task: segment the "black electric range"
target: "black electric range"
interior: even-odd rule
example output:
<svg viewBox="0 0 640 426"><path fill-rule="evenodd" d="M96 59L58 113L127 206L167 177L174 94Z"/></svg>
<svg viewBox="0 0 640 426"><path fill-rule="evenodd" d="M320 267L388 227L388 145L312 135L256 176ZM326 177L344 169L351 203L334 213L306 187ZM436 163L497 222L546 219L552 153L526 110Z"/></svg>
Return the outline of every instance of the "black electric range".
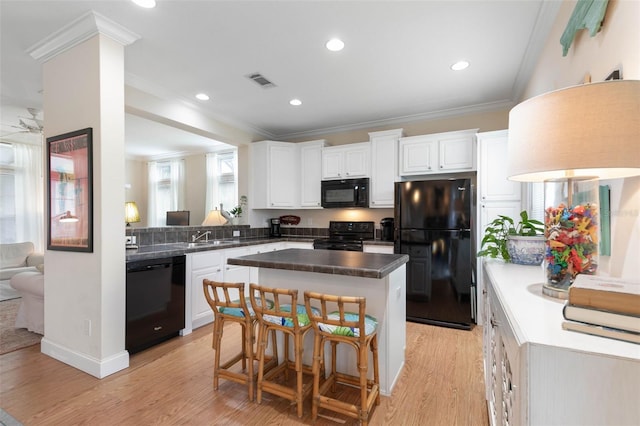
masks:
<svg viewBox="0 0 640 426"><path fill-rule="evenodd" d="M360 222L338 221L330 221L329 228L329 237L314 240L314 249L353 251L363 251L363 242L367 240L373 240L375 237L375 227L374 222Z"/></svg>

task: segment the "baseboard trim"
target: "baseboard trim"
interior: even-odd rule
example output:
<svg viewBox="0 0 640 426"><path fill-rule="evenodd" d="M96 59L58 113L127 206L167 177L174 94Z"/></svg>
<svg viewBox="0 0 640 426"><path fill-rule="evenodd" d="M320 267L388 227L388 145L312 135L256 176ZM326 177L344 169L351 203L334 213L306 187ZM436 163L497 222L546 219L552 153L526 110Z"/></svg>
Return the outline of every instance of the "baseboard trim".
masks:
<svg viewBox="0 0 640 426"><path fill-rule="evenodd" d="M51 341L45 337L41 340L41 352L46 355L89 374L100 379L129 367L129 353L125 350L104 359L98 359L69 349Z"/></svg>

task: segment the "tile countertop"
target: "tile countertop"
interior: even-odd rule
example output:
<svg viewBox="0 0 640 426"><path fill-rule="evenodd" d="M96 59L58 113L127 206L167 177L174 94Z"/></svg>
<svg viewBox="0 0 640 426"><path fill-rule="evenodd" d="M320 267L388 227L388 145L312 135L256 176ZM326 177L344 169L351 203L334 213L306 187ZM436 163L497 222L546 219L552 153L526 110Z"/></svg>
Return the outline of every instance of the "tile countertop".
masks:
<svg viewBox="0 0 640 426"><path fill-rule="evenodd" d="M402 254L386 254L345 251L323 250L286 249L276 251L227 259L227 264L275 269L332 274L381 279L402 265L408 262L410 256Z"/></svg>
<svg viewBox="0 0 640 426"><path fill-rule="evenodd" d="M216 243L211 241L208 243L194 243L182 242L161 244L145 246L141 246L137 249L127 249L126 254L126 260L131 261L144 260L183 255L189 253L212 250L216 250L272 243L285 242L305 242L312 243L317 237L310 238L304 237L282 237L280 238L239 238L228 240L220 240ZM393 242L377 240L371 240L364 243L368 245L372 245L393 246Z"/></svg>

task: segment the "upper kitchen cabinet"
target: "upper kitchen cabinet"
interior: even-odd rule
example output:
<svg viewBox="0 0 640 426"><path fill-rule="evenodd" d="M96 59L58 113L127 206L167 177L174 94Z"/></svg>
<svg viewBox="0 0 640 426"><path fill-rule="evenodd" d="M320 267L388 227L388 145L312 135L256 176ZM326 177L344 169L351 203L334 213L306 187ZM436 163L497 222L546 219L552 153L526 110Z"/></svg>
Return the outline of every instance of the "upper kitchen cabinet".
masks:
<svg viewBox="0 0 640 426"><path fill-rule="evenodd" d="M358 143L333 147L325 147L322 151L322 179L326 180L331 179L347 179L354 178L369 177L370 151L370 142Z"/></svg>
<svg viewBox="0 0 640 426"><path fill-rule="evenodd" d="M299 186L298 149L297 144L273 141L253 142L250 147L252 182L252 201L253 207L258 209L277 208L283 209L296 208L299 204Z"/></svg>
<svg viewBox="0 0 640 426"><path fill-rule="evenodd" d="M403 136L403 129L395 129L393 130L374 132L369 133L371 148L371 170L370 193L370 207L375 208L393 208L394 204L394 183L398 178L398 146L400 138Z"/></svg>
<svg viewBox="0 0 640 426"><path fill-rule="evenodd" d="M488 201L510 201L514 200L519 202L521 198L521 183L508 180L507 173L506 160L508 145L508 130L478 133L478 143L479 161L478 174L480 187L479 192L481 202Z"/></svg>
<svg viewBox="0 0 640 426"><path fill-rule="evenodd" d="M300 208L321 208L321 190L322 168L322 151L326 144L324 140L316 140L297 144L299 148L300 168Z"/></svg>
<svg viewBox="0 0 640 426"><path fill-rule="evenodd" d="M399 142L399 159L400 175L404 176L440 173L448 173L468 171L472 171L476 169L475 161L476 157L475 138L477 129L467 130L401 138Z"/></svg>

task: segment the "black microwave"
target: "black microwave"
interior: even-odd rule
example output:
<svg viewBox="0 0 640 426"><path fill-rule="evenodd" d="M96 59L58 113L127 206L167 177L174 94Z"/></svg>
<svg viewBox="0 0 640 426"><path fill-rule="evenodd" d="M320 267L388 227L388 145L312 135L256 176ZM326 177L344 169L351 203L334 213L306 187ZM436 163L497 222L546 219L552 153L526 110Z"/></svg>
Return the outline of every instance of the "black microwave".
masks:
<svg viewBox="0 0 640 426"><path fill-rule="evenodd" d="M321 182L321 205L325 208L365 207L369 207L369 178L363 178L361 179L329 180L325 180Z"/></svg>

